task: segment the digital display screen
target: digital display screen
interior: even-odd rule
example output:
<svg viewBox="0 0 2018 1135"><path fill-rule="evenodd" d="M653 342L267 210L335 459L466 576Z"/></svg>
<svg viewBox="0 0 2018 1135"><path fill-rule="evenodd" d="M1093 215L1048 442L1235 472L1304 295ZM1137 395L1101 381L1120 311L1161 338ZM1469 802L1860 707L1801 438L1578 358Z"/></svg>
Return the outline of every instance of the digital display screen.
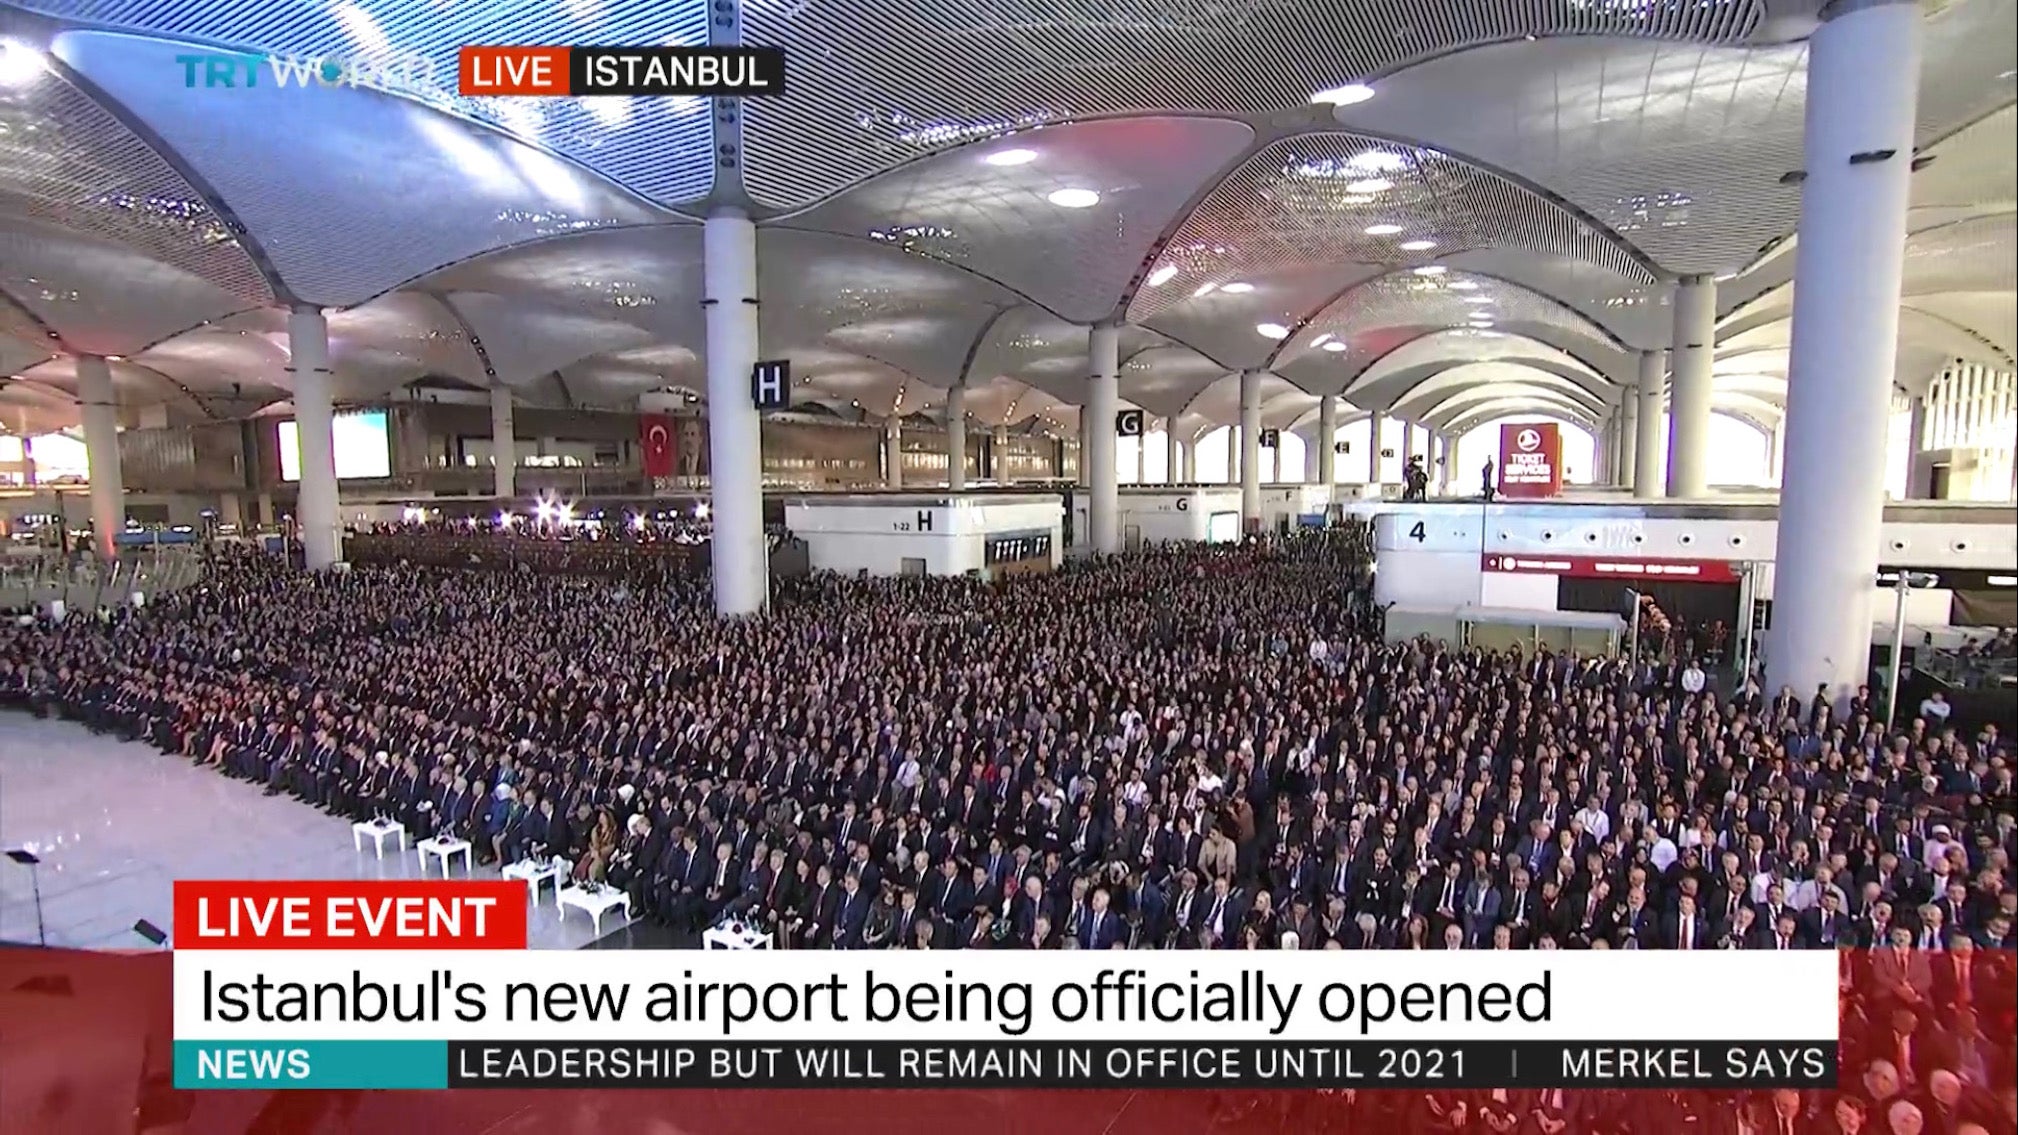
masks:
<svg viewBox="0 0 2018 1135"><path fill-rule="evenodd" d="M385 410L369 410L336 414L332 422L333 454L336 475L340 480L390 477L390 459L387 414ZM301 469L298 425L294 419L278 422L278 442L282 480L290 482L299 482Z"/></svg>
<svg viewBox="0 0 2018 1135"><path fill-rule="evenodd" d="M985 562L990 565L1001 563L1012 563L1042 558L1048 560L1051 556L1052 536L1047 532L991 537L985 546Z"/></svg>

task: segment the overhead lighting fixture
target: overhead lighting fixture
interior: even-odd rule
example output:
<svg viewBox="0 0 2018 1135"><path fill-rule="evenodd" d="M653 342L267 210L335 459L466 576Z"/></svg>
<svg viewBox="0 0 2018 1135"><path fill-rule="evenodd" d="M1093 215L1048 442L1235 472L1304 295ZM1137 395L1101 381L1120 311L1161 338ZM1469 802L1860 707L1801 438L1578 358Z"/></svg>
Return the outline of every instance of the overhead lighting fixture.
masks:
<svg viewBox="0 0 2018 1135"><path fill-rule="evenodd" d="M1311 341L1310 346L1314 348L1320 348L1333 341L1335 337L1332 333L1325 333L1320 335Z"/></svg>
<svg viewBox="0 0 2018 1135"><path fill-rule="evenodd" d="M1345 187L1348 193L1357 194L1376 194L1393 188L1394 182L1385 178L1366 178L1349 182Z"/></svg>
<svg viewBox="0 0 2018 1135"><path fill-rule="evenodd" d="M1475 291L1479 286L1476 282L1468 280L1454 280L1446 284L1446 287L1453 290L1466 291Z"/></svg>
<svg viewBox="0 0 2018 1135"><path fill-rule="evenodd" d="M1017 148L1000 151L987 155L984 161L988 164L999 167L1010 167L1028 164L1036 159L1037 154L1034 150Z"/></svg>
<svg viewBox="0 0 2018 1135"><path fill-rule="evenodd" d="M1280 340L1287 338L1291 331L1281 324L1271 323L1262 323L1257 325L1256 329L1258 333L1269 339Z"/></svg>
<svg viewBox="0 0 2018 1135"><path fill-rule="evenodd" d="M1192 298L1202 298L1211 294L1219 289L1219 285L1215 282L1208 282L1195 290Z"/></svg>
<svg viewBox="0 0 2018 1135"><path fill-rule="evenodd" d="M1404 242L1398 245L1401 250L1414 252L1425 251L1433 249L1437 246L1437 241L1426 239L1417 239Z"/></svg>
<svg viewBox="0 0 2018 1135"><path fill-rule="evenodd" d="M1424 277L1433 277L1447 274L1448 268L1442 265L1425 265L1413 269L1413 274Z"/></svg>
<svg viewBox="0 0 2018 1135"><path fill-rule="evenodd" d="M1389 223L1381 223L1366 227L1364 231L1366 235L1375 236L1387 236L1397 234L1405 230L1402 225Z"/></svg>
<svg viewBox="0 0 2018 1135"><path fill-rule="evenodd" d="M1145 281L1146 285L1152 287L1159 287L1167 283L1178 274L1178 268L1174 265L1163 265L1151 272Z"/></svg>
<svg viewBox="0 0 2018 1135"><path fill-rule="evenodd" d="M12 40L0 40L0 87L15 87L24 86L38 79L46 70L46 63L42 52L25 44Z"/></svg>
<svg viewBox="0 0 2018 1135"><path fill-rule="evenodd" d="M1395 173L1406 169L1409 161L1401 155L1386 151L1376 150L1368 150L1354 156L1348 163L1352 168L1369 173Z"/></svg>
<svg viewBox="0 0 2018 1135"><path fill-rule="evenodd" d="M1336 107L1355 105L1366 102L1375 96L1375 91L1368 85L1354 83L1316 92L1310 98L1311 104L1330 105Z"/></svg>
<svg viewBox="0 0 2018 1135"><path fill-rule="evenodd" d="M1054 191L1047 197L1050 203L1061 208L1078 209L1089 208L1098 204L1101 199L1100 194L1093 190L1081 188L1066 188Z"/></svg>
<svg viewBox="0 0 2018 1135"><path fill-rule="evenodd" d="M1324 344L1322 349L1330 353L1341 353L1347 350L1348 346L1344 341L1335 339Z"/></svg>
<svg viewBox="0 0 2018 1135"><path fill-rule="evenodd" d="M1221 286L1219 290L1227 294L1246 294L1254 291L1254 285L1246 282L1230 282Z"/></svg>

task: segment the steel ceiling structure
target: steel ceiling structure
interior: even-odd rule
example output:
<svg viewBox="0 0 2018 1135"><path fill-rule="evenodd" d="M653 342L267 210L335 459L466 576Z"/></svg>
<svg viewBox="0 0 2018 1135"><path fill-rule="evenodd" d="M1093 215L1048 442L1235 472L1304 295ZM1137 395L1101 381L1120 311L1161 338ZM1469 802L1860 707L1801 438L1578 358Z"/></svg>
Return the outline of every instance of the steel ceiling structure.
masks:
<svg viewBox="0 0 2018 1135"><path fill-rule="evenodd" d="M1453 423L1482 406L1516 405L1600 421L1634 377L1636 352L1667 345L1670 283L1684 273L1720 278L1719 408L1769 425L1783 403L1797 213L1806 48L1821 0L1395 0L1377 5L1265 0L521 0L475 5L389 0L0 0L0 429L42 431L76 420L75 355L106 354L127 417L164 406L174 421L234 418L286 401L286 304L327 307L340 400L365 402L419 381L507 387L526 403L629 407L651 390L703 388L700 220L712 206L737 205L758 218L763 351L795 359L799 398L845 416L933 413L956 383L979 423L1069 431L1083 395L1087 323L1123 320L1121 397L1193 435L1237 419L1237 371L1262 370L1265 421L1306 427L1320 397ZM1909 389L1954 359L2013 366L2018 8L2008 0L1928 3L1920 133L1898 376ZM700 44L724 3L739 16L742 40L787 48L792 95L746 103L730 136L700 99L464 99L454 92L456 48L469 43ZM433 74L408 90L191 87L175 58L194 46L283 54L423 58Z"/></svg>

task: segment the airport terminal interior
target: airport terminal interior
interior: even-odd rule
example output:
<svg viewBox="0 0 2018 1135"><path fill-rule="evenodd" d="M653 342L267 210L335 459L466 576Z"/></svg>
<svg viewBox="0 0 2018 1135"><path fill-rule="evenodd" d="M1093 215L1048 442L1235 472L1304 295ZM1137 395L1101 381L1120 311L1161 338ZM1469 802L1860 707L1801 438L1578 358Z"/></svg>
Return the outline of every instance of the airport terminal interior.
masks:
<svg viewBox="0 0 2018 1135"><path fill-rule="evenodd" d="M0 0L0 941L92 950L170 946L172 879L507 877L529 882L535 948L1752 949L1906 945L2010 964L2018 906L2011 736L2018 731L2018 5L2009 0L1220 0L483 0ZM787 89L764 97L468 97L457 87L460 46L569 43L782 47ZM1904 1023L1939 1068L1861 1053L1856 1106L1998 1127L2013 1105L2009 1020L1964 1006ZM319 82L209 83L183 61L211 56L318 68Z"/></svg>

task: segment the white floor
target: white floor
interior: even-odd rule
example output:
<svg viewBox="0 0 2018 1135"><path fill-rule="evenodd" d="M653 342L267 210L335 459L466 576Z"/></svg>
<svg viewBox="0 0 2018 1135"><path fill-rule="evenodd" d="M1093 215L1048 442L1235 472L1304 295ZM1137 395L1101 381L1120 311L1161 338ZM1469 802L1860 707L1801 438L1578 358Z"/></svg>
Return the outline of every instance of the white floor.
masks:
<svg viewBox="0 0 2018 1135"><path fill-rule="evenodd" d="M175 878L409 878L420 872L412 851L401 857L390 840L379 860L368 838L357 852L348 819L332 817L285 796L266 797L260 788L202 769L147 746L94 735L81 726L0 711L0 849L28 848L43 861L34 871L0 858L0 940L31 943L38 939L33 884L38 876L48 945L92 949L140 949L148 944L131 930L137 920L149 920L173 935L171 885ZM547 887L529 926L529 945L539 949L579 948L594 938L588 918L576 910L562 923ZM623 921L620 911L604 918L605 932ZM478 868L479 877L495 877L495 870Z"/></svg>

